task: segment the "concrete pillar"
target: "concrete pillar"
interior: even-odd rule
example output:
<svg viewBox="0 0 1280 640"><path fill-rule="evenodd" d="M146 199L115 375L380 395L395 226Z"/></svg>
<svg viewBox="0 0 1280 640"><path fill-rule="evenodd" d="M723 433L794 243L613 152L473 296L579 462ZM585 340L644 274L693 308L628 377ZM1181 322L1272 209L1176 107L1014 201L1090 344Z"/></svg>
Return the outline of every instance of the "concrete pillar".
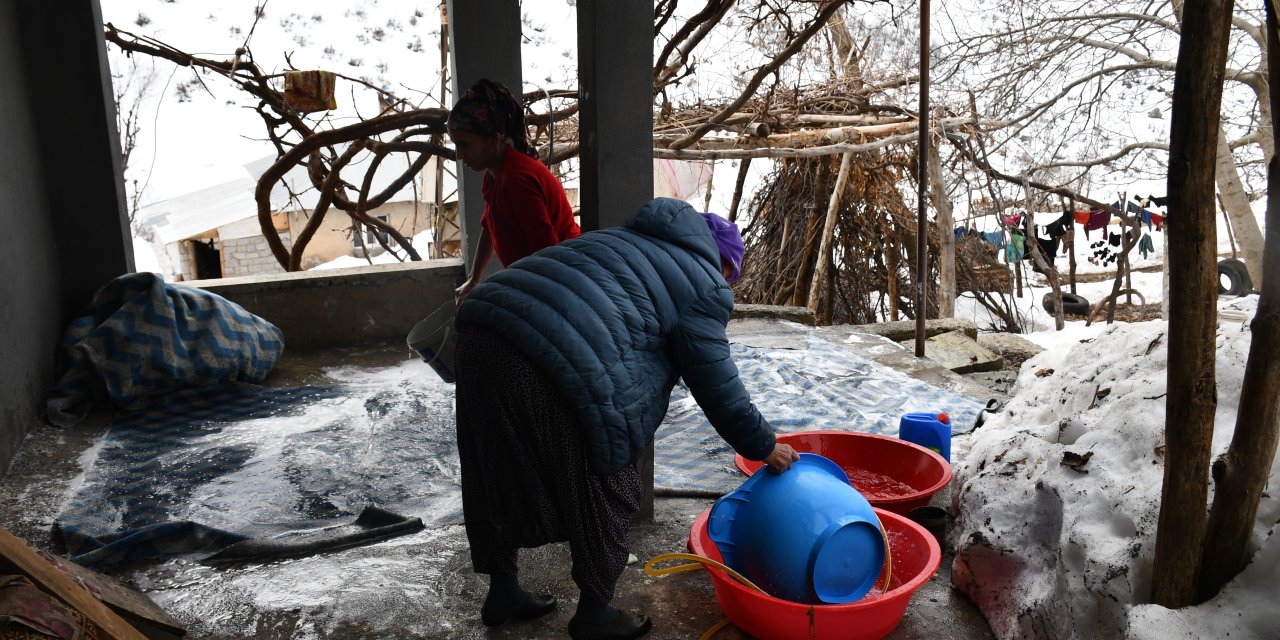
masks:
<svg viewBox="0 0 1280 640"><path fill-rule="evenodd" d="M57 245L57 257L60 267L62 304L68 317L78 312L97 289L115 277L134 270L133 253L120 162L121 150L99 3L95 0L53 3L25 0L17 3L18 35L22 48L20 57L26 68L26 82L39 141L39 156L27 158L43 168L47 201Z"/></svg>
<svg viewBox="0 0 1280 640"><path fill-rule="evenodd" d="M577 0L581 165L581 225L584 231L617 226L653 196L652 142L653 66L653 5L649 3L602 0Z"/></svg>
<svg viewBox="0 0 1280 640"><path fill-rule="evenodd" d="M653 3L577 0L581 183L581 226L585 232L619 225L653 196L652 131L653 76ZM654 473L654 446L651 440L639 464L645 488L637 521L652 522L654 513L653 479Z"/></svg>
<svg viewBox="0 0 1280 640"><path fill-rule="evenodd" d="M0 2L0 150L0 191L5 198L0 214L0 322L0 475L4 474L29 428L41 422L46 395L56 376L55 355L66 322L88 302L93 291L111 279L132 269L132 249L124 212L123 186L119 166L119 150L98 0L75 0L53 3L36 0Z"/></svg>
<svg viewBox="0 0 1280 640"><path fill-rule="evenodd" d="M522 92L520 7L518 0L448 0L447 5L450 41L452 48L450 59L451 87L454 101L478 79L486 78L506 85L518 99ZM481 189L483 174L472 171L459 162L456 167L459 180L459 223L465 264L469 270L475 254L475 243L479 236L484 205ZM490 263L490 270L501 269L496 256Z"/></svg>

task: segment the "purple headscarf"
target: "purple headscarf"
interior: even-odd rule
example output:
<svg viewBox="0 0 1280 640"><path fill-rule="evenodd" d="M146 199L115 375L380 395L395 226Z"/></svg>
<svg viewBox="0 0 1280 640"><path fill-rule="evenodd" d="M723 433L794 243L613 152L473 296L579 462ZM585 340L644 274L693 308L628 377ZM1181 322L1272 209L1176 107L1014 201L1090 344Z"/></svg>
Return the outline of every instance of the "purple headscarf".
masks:
<svg viewBox="0 0 1280 640"><path fill-rule="evenodd" d="M737 225L715 214L707 213L702 213L717 247L722 261L731 265L731 272L726 280L732 282L738 280L745 249L743 240Z"/></svg>

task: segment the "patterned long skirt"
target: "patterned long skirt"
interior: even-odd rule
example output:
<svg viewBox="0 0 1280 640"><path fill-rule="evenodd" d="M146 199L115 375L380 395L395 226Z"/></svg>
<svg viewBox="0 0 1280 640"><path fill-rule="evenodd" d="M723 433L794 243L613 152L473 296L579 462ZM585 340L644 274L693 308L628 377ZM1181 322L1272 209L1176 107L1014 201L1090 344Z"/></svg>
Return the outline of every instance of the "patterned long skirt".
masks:
<svg viewBox="0 0 1280 640"><path fill-rule="evenodd" d="M463 508L473 567L477 573L516 575L517 549L569 541L572 561L572 577L582 592L608 603L628 556L630 525L642 496L642 479L634 463L609 476L590 473L585 449L576 415L544 373L504 339L483 327L459 327L456 355L457 436L461 466Z"/></svg>

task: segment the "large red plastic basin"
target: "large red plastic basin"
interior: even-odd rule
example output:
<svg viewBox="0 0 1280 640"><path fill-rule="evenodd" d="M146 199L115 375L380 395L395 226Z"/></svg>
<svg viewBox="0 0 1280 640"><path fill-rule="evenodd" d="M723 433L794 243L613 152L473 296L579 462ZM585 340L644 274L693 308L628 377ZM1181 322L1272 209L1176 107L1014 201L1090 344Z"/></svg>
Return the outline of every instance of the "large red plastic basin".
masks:
<svg viewBox="0 0 1280 640"><path fill-rule="evenodd" d="M936 452L898 438L873 434L839 431L811 431L779 435L778 442L789 444L798 452L816 453L833 461L847 473L852 486L860 491L874 507L905 515L913 508L927 505L932 495L944 488L952 479L952 469L948 462ZM763 466L762 462L748 460L735 454L735 466L748 477Z"/></svg>
<svg viewBox="0 0 1280 640"><path fill-rule="evenodd" d="M719 569L708 568L720 608L733 623L747 633L761 640L792 640L804 638L855 640L872 640L885 637L898 625L914 592L935 574L941 559L941 550L935 539L923 528L903 516L878 508L877 513L887 533L892 563L892 574L889 592L875 591L859 601L847 604L811 605L781 600L742 585ZM722 562L723 558L707 531L708 509L694 521L688 544L690 552Z"/></svg>

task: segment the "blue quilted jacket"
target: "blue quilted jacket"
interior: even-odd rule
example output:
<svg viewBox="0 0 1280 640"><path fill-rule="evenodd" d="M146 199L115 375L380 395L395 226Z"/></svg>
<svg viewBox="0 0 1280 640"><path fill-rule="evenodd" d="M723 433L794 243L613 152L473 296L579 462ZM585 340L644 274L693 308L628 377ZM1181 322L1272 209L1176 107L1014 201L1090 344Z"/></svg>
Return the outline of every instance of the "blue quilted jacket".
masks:
<svg viewBox="0 0 1280 640"><path fill-rule="evenodd" d="M704 219L685 202L660 197L649 202L622 226L591 232L540 251L513 264L475 288L458 310L457 324L479 324L503 336L549 376L578 415L593 473L609 474L638 459L666 413L672 388L681 377L715 429L735 450L751 460L763 460L775 444L774 431L751 402L732 360L725 330L733 305L732 292L720 272L720 256Z"/></svg>

